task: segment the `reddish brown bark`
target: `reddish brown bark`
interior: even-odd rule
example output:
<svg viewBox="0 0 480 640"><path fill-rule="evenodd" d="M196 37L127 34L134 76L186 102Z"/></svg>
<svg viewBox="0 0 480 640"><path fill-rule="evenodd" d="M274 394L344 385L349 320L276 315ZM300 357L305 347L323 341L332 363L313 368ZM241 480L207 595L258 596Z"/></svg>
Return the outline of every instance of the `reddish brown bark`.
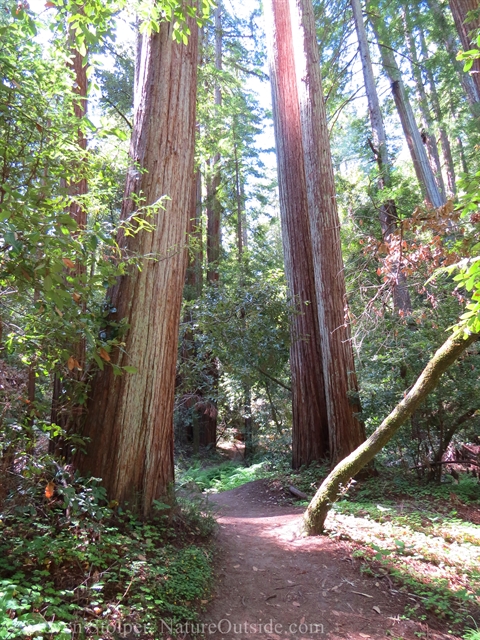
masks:
<svg viewBox="0 0 480 640"><path fill-rule="evenodd" d="M357 419L355 414L359 412L358 389L349 326L346 320L347 306L340 236L340 225L337 208L335 186L326 114L322 88L319 57L312 0L289 0L292 23L295 69L304 157L308 207L311 233L318 313L322 350L322 359L328 420L331 459L335 463L353 451L365 438L364 426Z"/></svg>
<svg viewBox="0 0 480 640"><path fill-rule="evenodd" d="M302 277L301 285L310 287L301 301L310 300L317 310L317 319L309 315L308 334L315 340L307 356L300 347L298 354L302 357L297 367L303 379L296 380L293 372L293 387L302 402L313 387L318 399L313 424L318 424L324 439L326 415L328 425L330 454L333 461L341 459L362 442L365 436L363 427L354 415L358 407L356 397L357 387L349 329L345 322L346 302L334 182L320 74L313 8L310 0L272 0L268 4L267 29L271 29L272 76L281 204L284 211L285 257L290 279ZM303 424L298 424L299 446L308 433ZM318 390L323 376L324 402ZM288 236L296 233L298 239L294 244ZM316 364L311 363L312 351ZM315 277L311 281L312 265ZM296 364L292 357L292 371Z"/></svg>
<svg viewBox="0 0 480 640"><path fill-rule="evenodd" d="M285 267L290 293L295 302L295 312L292 319L291 334L290 362L292 381L292 400L293 418L292 435L293 467L297 468L304 464L320 460L329 454L328 424L322 364L322 356L314 275L312 249L306 192L306 182L299 108L293 60L293 43L288 0L272 0L265 5L267 34L269 38L270 64L279 186L280 206Z"/></svg>
<svg viewBox="0 0 480 640"><path fill-rule="evenodd" d="M111 296L115 319L124 319L129 327L124 339L124 347L113 355L117 365L134 365L139 372L115 377L109 365L94 380L85 435L91 439L87 446L87 454L79 457L80 469L102 478L110 498L136 506L145 516L150 513L153 501L169 494L173 477L173 410L177 345L181 299L187 261L186 232L190 208L194 146L198 29L195 21L190 19L191 34L187 45L179 44L172 39L172 24L161 23L159 33L143 37L138 73L135 118L130 154L136 165L130 168L127 178L122 215L126 220L136 208L138 197L147 205L155 205L164 194L169 196L163 208L156 208L154 217L155 229L152 233L140 232L134 236L118 238L124 252L145 256L140 267L120 279Z"/></svg>
<svg viewBox="0 0 480 640"><path fill-rule="evenodd" d="M457 60L458 48L456 39L454 33L445 17L444 10L438 0L427 0L427 4L440 31L443 43L449 55L451 63L462 86L470 108L472 115L478 116L478 105L480 102L480 91L470 75L463 71L463 64Z"/></svg>
<svg viewBox="0 0 480 640"><path fill-rule="evenodd" d="M476 48L476 32L480 27L480 4L479 0L449 0L449 3L462 46L465 51ZM480 95L480 59L475 59L470 72L478 95Z"/></svg>

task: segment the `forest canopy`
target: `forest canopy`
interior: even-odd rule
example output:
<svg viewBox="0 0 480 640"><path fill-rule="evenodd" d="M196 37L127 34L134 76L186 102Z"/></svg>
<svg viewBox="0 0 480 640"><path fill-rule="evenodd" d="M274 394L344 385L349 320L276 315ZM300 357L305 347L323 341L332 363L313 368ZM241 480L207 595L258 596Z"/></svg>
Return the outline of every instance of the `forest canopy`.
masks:
<svg viewBox="0 0 480 640"><path fill-rule="evenodd" d="M466 476L477 494L480 465L480 165L480 8L475 0L370 1L280 0L237 6L222 2L55 0L34 3L0 0L0 512L14 554L0 568L0 639L14 620L19 635L68 634L68 622L84 615L105 565L78 560L112 525L116 540L104 552L111 560L119 543L126 564L137 531L145 555L152 541L158 564L200 567L193 600L201 601L211 575L208 554L187 541L210 534L214 521L181 500L184 487L193 483L205 490L222 481L223 456L240 456L243 473L316 473L309 487L315 491L328 471L377 440L386 418L414 394L419 376L454 342L455 354L398 428L365 461L367 475L396 473L442 486ZM59 560L59 572L75 576L63 584L47 554L39 556L47 569L35 565L37 537L55 530L65 537L71 531L84 541ZM86 583L87 594L80 604L64 594L65 610L41 589L39 606L26 585L37 570L48 572L52 594ZM328 494L321 522L309 532L322 531L327 512L360 470L355 463ZM17 544L37 517L38 528L24 558ZM186 535L181 560L170 546L178 526ZM159 590L156 600L174 602ZM217 476L202 475L211 465Z"/></svg>

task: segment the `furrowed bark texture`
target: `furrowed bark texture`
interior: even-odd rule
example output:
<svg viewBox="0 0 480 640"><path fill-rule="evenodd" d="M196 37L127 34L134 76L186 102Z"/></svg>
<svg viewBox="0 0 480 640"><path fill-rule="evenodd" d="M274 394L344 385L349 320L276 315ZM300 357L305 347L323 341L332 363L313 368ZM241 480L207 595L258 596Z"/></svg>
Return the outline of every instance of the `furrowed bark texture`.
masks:
<svg viewBox="0 0 480 640"><path fill-rule="evenodd" d="M407 142L412 160L419 184L427 200L432 207L439 208L446 202L437 185L423 143L402 78L401 73L392 50L388 46L388 40L386 28L381 16L371 16L372 25L374 29L378 43L383 66L390 82L392 93L405 137Z"/></svg>
<svg viewBox="0 0 480 640"><path fill-rule="evenodd" d="M480 13L479 15L480 4L479 0L448 0L454 20L464 52L476 47L476 32L480 27ZM471 76L476 88L477 95L480 95L480 59L475 59L471 69Z"/></svg>
<svg viewBox="0 0 480 640"><path fill-rule="evenodd" d="M179 44L172 40L172 25L162 22L159 34L143 35L138 71L135 119L130 154L137 166L132 166L128 172L122 215L125 220L136 208L136 196L149 206L166 194L170 198L154 217L155 229L152 233L140 232L132 237L119 237L120 245L127 253L143 254L142 267L121 278L112 293L111 302L116 311L114 319L125 319L129 325L124 347L115 357L117 365L135 365L139 372L115 377L109 365L94 379L86 434L91 440L79 461L81 470L102 478L110 498L136 506L147 517L154 500L168 495L173 478L173 407L180 307L187 260L186 233L191 207L194 146L198 28L192 19L188 45Z"/></svg>
<svg viewBox="0 0 480 640"><path fill-rule="evenodd" d="M356 0L351 0L351 4L356 30L366 92L373 135L373 146L379 173L378 185L380 189L391 187L391 164L388 156L387 139L375 81L366 31L360 1ZM394 261L390 270L394 308L401 311L405 314L411 313L412 307L405 276L401 269L400 261ZM383 240L389 246L396 227L396 206L394 200L387 200L380 206L379 215Z"/></svg>
<svg viewBox="0 0 480 640"><path fill-rule="evenodd" d="M358 389L349 327L346 321L347 309L343 262L341 253L340 230L328 129L321 80L319 55L312 0L289 0L293 39L293 50L305 169L306 192L311 234L324 379L328 421L331 460L336 463L356 448L365 438L364 427L354 415L360 411L358 400Z"/></svg>
<svg viewBox="0 0 480 640"><path fill-rule="evenodd" d="M439 29L446 49L449 55L452 65L456 72L468 101L472 115L479 116L480 92L471 75L463 71L463 63L457 60L458 48L453 29L451 29L445 15L444 10L438 0L427 0L427 4L431 11L438 28Z"/></svg>
<svg viewBox="0 0 480 640"><path fill-rule="evenodd" d="M300 117L293 58L293 44L288 0L269 0L265 5L265 17L270 63L270 71L279 182L279 190L285 267L290 293L299 308L292 318L290 360L292 383L292 402L293 414L292 445L293 451L292 464L294 468L328 456L329 442L319 326L312 253Z"/></svg>
<svg viewBox="0 0 480 640"><path fill-rule="evenodd" d="M337 501L343 488L347 487L350 480L366 465L371 461L395 434L402 425L414 412L436 386L441 376L461 355L469 346L480 338L480 334L471 334L465 339L458 334L451 337L441 346L427 365L413 387L404 398L394 409L373 434L360 446L336 466L323 482L305 512L303 521L306 532L311 535L320 534L323 530L326 517L333 503Z"/></svg>

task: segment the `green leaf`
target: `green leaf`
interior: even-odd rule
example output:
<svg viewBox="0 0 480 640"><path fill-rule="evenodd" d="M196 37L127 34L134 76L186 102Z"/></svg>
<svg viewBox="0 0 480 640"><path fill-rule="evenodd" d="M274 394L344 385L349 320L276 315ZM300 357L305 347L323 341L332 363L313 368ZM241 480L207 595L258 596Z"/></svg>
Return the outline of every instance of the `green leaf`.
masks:
<svg viewBox="0 0 480 640"><path fill-rule="evenodd" d="M124 371L125 371L128 373L133 374L137 373L138 369L134 366L128 365L122 367Z"/></svg>

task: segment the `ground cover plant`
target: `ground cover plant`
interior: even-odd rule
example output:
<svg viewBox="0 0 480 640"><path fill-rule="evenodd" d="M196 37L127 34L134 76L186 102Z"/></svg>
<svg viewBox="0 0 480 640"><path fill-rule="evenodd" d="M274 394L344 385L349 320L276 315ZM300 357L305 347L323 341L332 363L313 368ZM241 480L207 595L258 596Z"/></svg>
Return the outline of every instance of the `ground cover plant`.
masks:
<svg viewBox="0 0 480 640"><path fill-rule="evenodd" d="M409 475L384 471L379 478L358 482L336 506L327 521L329 535L351 541L353 555L362 560L361 570L395 583L398 589L409 594L412 604L405 609L405 616L420 616L419 608L451 623L453 628L469 627L469 621L478 619L480 608L480 485L476 477L463 474L457 484L450 476L440 485L428 484Z"/></svg>
<svg viewBox="0 0 480 640"><path fill-rule="evenodd" d="M107 502L104 490L95 479L86 480L72 475L68 469L56 466L56 474L47 476L43 465L50 466L45 459L41 465L37 462L37 473L25 480L25 470L15 484L15 489L4 501L1 521L0 564L0 637L7 639L30 637L47 638L114 638L119 634L140 633L146 638L156 638L162 621L171 626L188 621L193 623L208 600L212 583L212 548L208 540L215 521L201 504L183 500L171 513L165 504L158 503L155 516L145 523L125 508Z"/></svg>

